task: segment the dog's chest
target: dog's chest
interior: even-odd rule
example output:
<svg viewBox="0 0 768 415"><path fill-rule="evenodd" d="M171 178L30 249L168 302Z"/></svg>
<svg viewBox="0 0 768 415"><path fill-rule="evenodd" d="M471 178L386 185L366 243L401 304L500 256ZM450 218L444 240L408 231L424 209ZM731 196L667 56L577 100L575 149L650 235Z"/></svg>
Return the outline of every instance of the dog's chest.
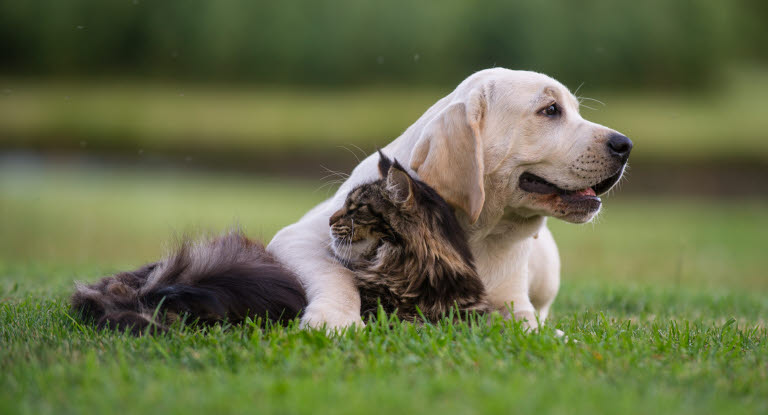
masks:
<svg viewBox="0 0 768 415"><path fill-rule="evenodd" d="M524 281L527 275L529 258L533 243L533 237L519 238L509 235L506 237L494 236L472 243L470 247L475 258L475 264L478 274L486 289L489 299L493 299L498 290L504 288L509 285Z"/></svg>

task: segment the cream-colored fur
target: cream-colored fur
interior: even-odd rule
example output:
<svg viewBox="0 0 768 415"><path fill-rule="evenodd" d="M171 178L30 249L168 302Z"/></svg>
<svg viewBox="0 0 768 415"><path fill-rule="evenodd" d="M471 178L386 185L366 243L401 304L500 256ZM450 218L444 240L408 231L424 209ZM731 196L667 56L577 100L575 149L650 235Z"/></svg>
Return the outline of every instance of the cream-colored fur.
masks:
<svg viewBox="0 0 768 415"><path fill-rule="evenodd" d="M588 188L622 171L623 163L617 163L605 150L607 138L616 131L580 118L578 100L560 83L542 74L496 68L475 73L462 82L453 92L436 103L398 138L382 149L384 153L401 161L457 208L459 218L466 227L477 266L493 305L503 312L512 302L515 317L526 320L532 329L545 320L559 287L560 262L555 242L546 226L546 217L551 216L577 223L590 221L597 212L571 208L555 197L526 192L518 187L520 174L527 172L543 178L562 189L575 190ZM339 328L361 323L359 296L350 272L329 255L329 218L342 204L346 195L354 186L377 178L378 155L373 154L361 162L333 197L317 206L296 223L286 227L275 236L267 249L299 275L306 288L309 303L302 320L303 324L314 327ZM562 116L555 119L542 115L541 110L556 102L562 110Z"/></svg>

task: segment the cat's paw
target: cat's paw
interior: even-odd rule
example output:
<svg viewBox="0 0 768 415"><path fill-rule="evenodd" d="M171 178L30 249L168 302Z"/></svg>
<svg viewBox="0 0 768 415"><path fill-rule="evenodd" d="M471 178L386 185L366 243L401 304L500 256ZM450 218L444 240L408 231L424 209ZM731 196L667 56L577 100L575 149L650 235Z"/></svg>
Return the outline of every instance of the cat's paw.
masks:
<svg viewBox="0 0 768 415"><path fill-rule="evenodd" d="M301 320L301 327L306 328L325 330L330 333L337 332L352 327L363 328L365 325L358 311L354 311L344 310L336 305L331 305L314 302L309 304L303 313Z"/></svg>

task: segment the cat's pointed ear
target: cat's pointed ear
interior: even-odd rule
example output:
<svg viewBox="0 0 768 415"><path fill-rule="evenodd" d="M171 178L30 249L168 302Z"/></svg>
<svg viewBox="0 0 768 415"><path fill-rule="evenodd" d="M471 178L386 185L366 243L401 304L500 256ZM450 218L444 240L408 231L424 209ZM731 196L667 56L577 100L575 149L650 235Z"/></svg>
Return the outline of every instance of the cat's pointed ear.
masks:
<svg viewBox="0 0 768 415"><path fill-rule="evenodd" d="M409 174L395 161L395 164L389 168L386 178L386 188L394 202L402 204L407 204L413 200L414 185L413 180Z"/></svg>
<svg viewBox="0 0 768 415"><path fill-rule="evenodd" d="M387 177L389 170L392 165L392 161L380 150L378 151L380 158L378 166L380 177L383 178Z"/></svg>

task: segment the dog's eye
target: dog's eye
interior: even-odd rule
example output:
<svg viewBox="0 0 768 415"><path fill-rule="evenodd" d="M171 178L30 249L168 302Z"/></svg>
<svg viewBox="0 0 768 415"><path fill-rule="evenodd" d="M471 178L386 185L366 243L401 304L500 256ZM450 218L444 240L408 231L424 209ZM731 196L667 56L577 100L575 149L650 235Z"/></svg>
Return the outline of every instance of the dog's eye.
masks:
<svg viewBox="0 0 768 415"><path fill-rule="evenodd" d="M561 110L557 103L553 103L548 106L540 111L540 114L550 117L554 117L557 116L561 114Z"/></svg>

